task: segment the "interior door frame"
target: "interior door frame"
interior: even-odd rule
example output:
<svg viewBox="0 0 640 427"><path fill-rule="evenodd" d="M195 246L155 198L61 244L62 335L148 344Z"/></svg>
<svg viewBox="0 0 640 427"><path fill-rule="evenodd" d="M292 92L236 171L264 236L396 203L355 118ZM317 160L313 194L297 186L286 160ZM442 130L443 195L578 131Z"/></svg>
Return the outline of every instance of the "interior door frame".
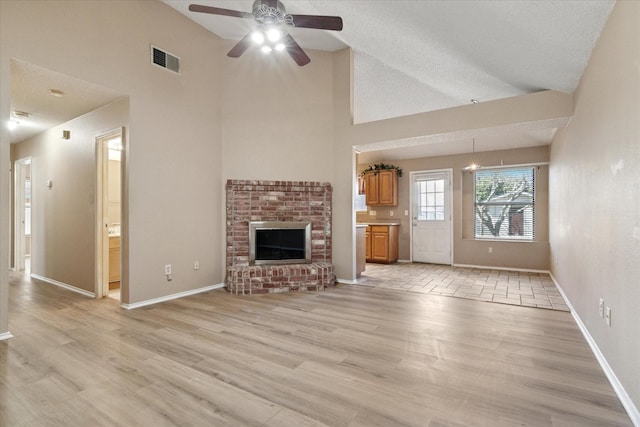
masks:
<svg viewBox="0 0 640 427"><path fill-rule="evenodd" d="M25 169L25 165L29 164L31 168L30 176L33 177L33 171L32 156L19 159L14 162L14 260L13 265L15 271L20 271L25 269L26 246L25 243L25 202L25 184L26 180ZM32 186L31 194L32 204L33 202L33 188ZM33 238L30 240L33 242Z"/></svg>
<svg viewBox="0 0 640 427"><path fill-rule="evenodd" d="M123 147L125 146L125 130L123 126L99 135L95 137L96 145L96 173L97 177L96 184L96 256L95 263L96 267L95 286L95 292L96 298L101 298L109 295L109 246L108 223L104 221L108 220L108 174L109 168L108 153L109 149L107 141L120 137ZM122 203L121 205L121 216L122 214ZM121 166L121 176L122 174L122 164ZM121 181L121 191L122 189L122 179Z"/></svg>
<svg viewBox="0 0 640 427"><path fill-rule="evenodd" d="M447 189L449 193L447 209L450 215L450 234L450 248L451 246L448 265L453 265L454 242L453 211L453 168L446 168L444 169L435 169L429 170L411 171L409 181L410 189L409 193L410 221L410 232L409 236L410 250L410 261L413 262L413 233L414 223L413 219L416 214L414 202L415 193L414 188L414 180L416 175L446 173L448 177L448 187Z"/></svg>

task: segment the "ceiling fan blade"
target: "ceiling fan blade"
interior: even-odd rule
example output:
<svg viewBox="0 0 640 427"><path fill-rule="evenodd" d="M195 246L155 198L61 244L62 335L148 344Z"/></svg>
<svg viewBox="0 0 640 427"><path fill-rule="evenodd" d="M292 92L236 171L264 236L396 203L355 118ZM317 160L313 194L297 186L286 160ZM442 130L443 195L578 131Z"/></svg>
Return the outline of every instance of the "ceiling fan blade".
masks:
<svg viewBox="0 0 640 427"><path fill-rule="evenodd" d="M251 42L251 33L247 33L226 55L233 58L239 58L250 46Z"/></svg>
<svg viewBox="0 0 640 427"><path fill-rule="evenodd" d="M303 66L307 64L311 61L310 59L303 50L292 37L288 33L284 37L284 41L287 51L299 66Z"/></svg>
<svg viewBox="0 0 640 427"><path fill-rule="evenodd" d="M321 29L337 31L341 31L343 28L343 22L341 17L335 16L304 15L295 15L289 15L292 19L295 27L317 29Z"/></svg>
<svg viewBox="0 0 640 427"><path fill-rule="evenodd" d="M193 4L189 5L189 10L193 12L199 12L220 15L227 16L245 18L253 16L251 13L244 12L227 9L208 6Z"/></svg>

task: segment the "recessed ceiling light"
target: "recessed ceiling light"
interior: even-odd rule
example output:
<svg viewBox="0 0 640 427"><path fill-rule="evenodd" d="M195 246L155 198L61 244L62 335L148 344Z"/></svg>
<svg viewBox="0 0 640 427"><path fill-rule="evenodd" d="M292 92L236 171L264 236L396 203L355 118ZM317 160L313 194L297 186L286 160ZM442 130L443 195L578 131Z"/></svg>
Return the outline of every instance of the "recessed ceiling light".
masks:
<svg viewBox="0 0 640 427"><path fill-rule="evenodd" d="M62 97L64 96L64 92L60 90L56 89L49 89L49 93L51 96L58 97Z"/></svg>

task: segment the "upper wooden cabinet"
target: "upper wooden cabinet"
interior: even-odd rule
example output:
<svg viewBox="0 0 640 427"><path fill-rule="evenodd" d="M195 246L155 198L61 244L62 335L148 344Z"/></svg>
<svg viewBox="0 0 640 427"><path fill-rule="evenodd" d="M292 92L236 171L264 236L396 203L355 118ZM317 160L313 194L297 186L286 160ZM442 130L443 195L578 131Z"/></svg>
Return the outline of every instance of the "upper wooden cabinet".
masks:
<svg viewBox="0 0 640 427"><path fill-rule="evenodd" d="M389 170L380 170L367 172L365 175L365 182L366 204L369 206L398 206L398 171L394 169Z"/></svg>

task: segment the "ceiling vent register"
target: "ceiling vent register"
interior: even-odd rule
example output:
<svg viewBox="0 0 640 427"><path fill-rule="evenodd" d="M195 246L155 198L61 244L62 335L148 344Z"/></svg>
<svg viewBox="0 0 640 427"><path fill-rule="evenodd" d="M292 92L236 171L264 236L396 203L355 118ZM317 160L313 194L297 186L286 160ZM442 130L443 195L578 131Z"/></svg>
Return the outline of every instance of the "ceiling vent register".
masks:
<svg viewBox="0 0 640 427"><path fill-rule="evenodd" d="M154 46L151 46L152 63L161 67L167 69L176 73L180 75L180 58L173 55Z"/></svg>

